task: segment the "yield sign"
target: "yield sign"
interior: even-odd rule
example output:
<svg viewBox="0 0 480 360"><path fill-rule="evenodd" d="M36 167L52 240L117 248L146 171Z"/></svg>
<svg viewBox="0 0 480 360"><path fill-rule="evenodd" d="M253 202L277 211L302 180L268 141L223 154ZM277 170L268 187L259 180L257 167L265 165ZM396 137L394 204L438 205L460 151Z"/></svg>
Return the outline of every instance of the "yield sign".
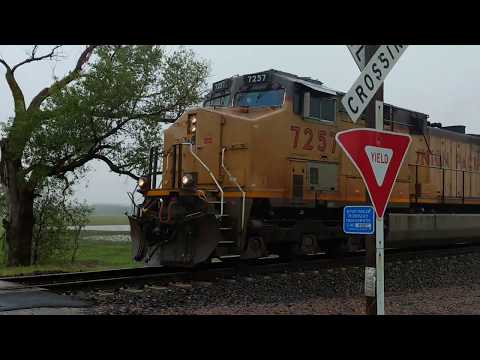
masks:
<svg viewBox="0 0 480 360"><path fill-rule="evenodd" d="M336 134L336 140L360 173L364 181L378 217L382 219L397 177L411 141L411 137L409 135L371 129L364 129L360 128L343 131Z"/></svg>

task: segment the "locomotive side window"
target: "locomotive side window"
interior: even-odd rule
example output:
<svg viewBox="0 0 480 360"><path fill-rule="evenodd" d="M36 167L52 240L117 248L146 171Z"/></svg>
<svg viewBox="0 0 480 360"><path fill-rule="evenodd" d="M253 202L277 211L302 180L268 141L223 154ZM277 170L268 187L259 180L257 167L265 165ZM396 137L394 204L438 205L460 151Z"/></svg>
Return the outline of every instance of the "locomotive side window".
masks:
<svg viewBox="0 0 480 360"><path fill-rule="evenodd" d="M318 178L319 176L318 171L319 169L315 167L310 167L309 172L309 180L311 185L318 185Z"/></svg>
<svg viewBox="0 0 480 360"><path fill-rule="evenodd" d="M226 107L230 105L230 95L226 95L224 96L223 96L215 98L205 101L204 106L213 106Z"/></svg>
<svg viewBox="0 0 480 360"><path fill-rule="evenodd" d="M283 105L285 96L285 89L277 89L275 90L259 91L243 92L237 93L235 97L235 106L240 107L279 107Z"/></svg>
<svg viewBox="0 0 480 360"><path fill-rule="evenodd" d="M326 192L337 191L338 167L337 163L316 162L308 163L309 183L309 189L312 191L319 191Z"/></svg>
<svg viewBox="0 0 480 360"><path fill-rule="evenodd" d="M310 99L309 110L307 113L307 117L313 120L318 120L334 122L336 113L336 99L323 96L319 94L310 93Z"/></svg>

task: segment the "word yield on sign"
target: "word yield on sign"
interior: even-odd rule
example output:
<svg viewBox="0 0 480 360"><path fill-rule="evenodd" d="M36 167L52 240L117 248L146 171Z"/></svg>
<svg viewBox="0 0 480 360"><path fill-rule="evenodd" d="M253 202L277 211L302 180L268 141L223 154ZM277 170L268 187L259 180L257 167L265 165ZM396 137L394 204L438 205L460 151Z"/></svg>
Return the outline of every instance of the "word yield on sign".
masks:
<svg viewBox="0 0 480 360"><path fill-rule="evenodd" d="M347 234L361 234L370 235L374 233L375 229L375 213L373 207L369 206L345 206L343 214L343 231Z"/></svg>
<svg viewBox="0 0 480 360"><path fill-rule="evenodd" d="M370 102L373 97L386 78L388 74L406 49L408 45L381 45L365 67L360 75L348 92L342 99L342 103L353 122L356 122Z"/></svg>
<svg viewBox="0 0 480 360"><path fill-rule="evenodd" d="M409 135L371 129L360 129L362 128L343 131L336 134L336 141L340 145L361 175L376 211L378 218L383 218L387 204L400 169L412 139Z"/></svg>

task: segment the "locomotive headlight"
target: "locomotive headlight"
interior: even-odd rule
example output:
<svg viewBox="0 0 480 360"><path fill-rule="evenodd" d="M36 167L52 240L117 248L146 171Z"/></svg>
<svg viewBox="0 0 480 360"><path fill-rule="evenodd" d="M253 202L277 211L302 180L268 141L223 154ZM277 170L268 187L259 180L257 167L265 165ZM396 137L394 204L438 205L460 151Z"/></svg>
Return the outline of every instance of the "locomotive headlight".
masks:
<svg viewBox="0 0 480 360"><path fill-rule="evenodd" d="M141 177L138 181L138 185L142 190L146 188L148 184L148 179L144 177Z"/></svg>
<svg viewBox="0 0 480 360"><path fill-rule="evenodd" d="M194 140L196 129L197 131L197 119L196 114L190 114L188 117L188 133L193 136L192 137Z"/></svg>
<svg viewBox="0 0 480 360"><path fill-rule="evenodd" d="M186 187L192 186L194 183L194 179L192 175L193 174L186 174L182 176L181 181L183 186Z"/></svg>
<svg viewBox="0 0 480 360"><path fill-rule="evenodd" d="M186 186L193 182L193 177L189 174L187 174L183 176L181 180L183 185Z"/></svg>

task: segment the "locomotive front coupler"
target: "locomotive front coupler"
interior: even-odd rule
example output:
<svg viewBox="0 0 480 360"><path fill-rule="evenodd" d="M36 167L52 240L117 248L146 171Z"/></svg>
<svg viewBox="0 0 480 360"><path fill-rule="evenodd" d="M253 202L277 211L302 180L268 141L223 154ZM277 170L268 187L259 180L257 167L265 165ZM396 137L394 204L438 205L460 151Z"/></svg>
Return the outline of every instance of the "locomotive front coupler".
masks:
<svg viewBox="0 0 480 360"><path fill-rule="evenodd" d="M187 221L193 220L203 216L208 212L208 204L197 196L190 193L184 194L179 194L180 196L168 199L167 201L162 201L158 213L158 217L159 223L178 226Z"/></svg>

